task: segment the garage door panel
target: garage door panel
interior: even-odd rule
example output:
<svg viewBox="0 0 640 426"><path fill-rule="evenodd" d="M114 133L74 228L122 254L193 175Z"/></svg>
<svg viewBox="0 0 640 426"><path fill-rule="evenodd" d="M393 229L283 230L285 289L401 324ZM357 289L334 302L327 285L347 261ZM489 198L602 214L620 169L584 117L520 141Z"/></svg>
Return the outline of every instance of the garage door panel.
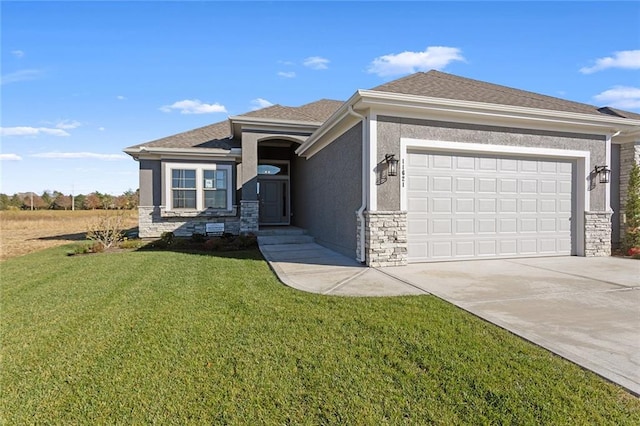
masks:
<svg viewBox="0 0 640 426"><path fill-rule="evenodd" d="M493 178L479 178L478 181L478 193L496 193L497 191L497 179Z"/></svg>
<svg viewBox="0 0 640 426"><path fill-rule="evenodd" d="M408 253L410 262L436 260L547 255L567 255L571 253L572 163L546 160L483 156L434 154L410 152L407 160L408 198Z"/></svg>
<svg viewBox="0 0 640 426"><path fill-rule="evenodd" d="M450 193L452 190L452 178L449 176L436 176L432 178L432 184L433 192L445 192Z"/></svg>
<svg viewBox="0 0 640 426"><path fill-rule="evenodd" d="M474 222L475 222L473 218L469 218L465 219L454 219L455 226L454 228L454 232L456 235L469 234L475 234L475 229Z"/></svg>
<svg viewBox="0 0 640 426"><path fill-rule="evenodd" d="M517 193L517 179L500 179L500 184L499 186L501 195L502 194L513 194Z"/></svg>

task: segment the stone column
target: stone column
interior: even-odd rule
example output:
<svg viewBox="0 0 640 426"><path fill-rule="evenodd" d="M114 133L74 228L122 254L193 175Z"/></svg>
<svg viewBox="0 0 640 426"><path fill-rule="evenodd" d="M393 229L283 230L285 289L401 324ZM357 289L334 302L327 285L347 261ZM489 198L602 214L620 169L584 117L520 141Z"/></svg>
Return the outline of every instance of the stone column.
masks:
<svg viewBox="0 0 640 426"><path fill-rule="evenodd" d="M259 209L257 189L258 147L258 134L243 132L242 137L242 192L240 215L240 234L254 233L258 233Z"/></svg>
<svg viewBox="0 0 640 426"><path fill-rule="evenodd" d="M377 211L375 212L365 212L365 239L366 261L367 265L373 267L396 266L402 266L407 264L407 213L404 211Z"/></svg>
<svg viewBox="0 0 640 426"><path fill-rule="evenodd" d="M612 214L609 212L585 212L585 257L607 256L611 256L611 218Z"/></svg>

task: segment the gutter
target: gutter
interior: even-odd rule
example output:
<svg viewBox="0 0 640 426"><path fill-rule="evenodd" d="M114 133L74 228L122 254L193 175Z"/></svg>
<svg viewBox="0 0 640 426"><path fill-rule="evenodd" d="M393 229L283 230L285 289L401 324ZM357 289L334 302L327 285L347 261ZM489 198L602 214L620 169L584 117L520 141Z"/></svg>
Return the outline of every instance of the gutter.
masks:
<svg viewBox="0 0 640 426"><path fill-rule="evenodd" d="M364 184L368 183L367 176L368 178L367 168L367 160L368 156L365 154L368 148L367 144L368 138L367 139L368 129L366 117L353 111L353 106L349 103L347 113L356 117L362 120L362 174L361 178L362 186L362 204L356 212L361 224L360 231L360 252L357 260L362 263L366 263L365 242L365 238L366 234L365 229L365 220L363 212L367 207L368 185Z"/></svg>

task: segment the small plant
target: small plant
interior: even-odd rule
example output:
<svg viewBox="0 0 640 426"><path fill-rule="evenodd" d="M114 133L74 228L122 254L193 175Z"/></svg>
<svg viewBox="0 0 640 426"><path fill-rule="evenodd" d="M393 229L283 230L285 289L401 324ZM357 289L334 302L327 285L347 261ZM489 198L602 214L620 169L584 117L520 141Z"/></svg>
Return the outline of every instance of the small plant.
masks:
<svg viewBox="0 0 640 426"><path fill-rule="evenodd" d="M194 242L198 243L202 243L206 241L206 237L204 234L198 233L193 233L191 237L191 240Z"/></svg>
<svg viewBox="0 0 640 426"><path fill-rule="evenodd" d="M124 220L123 214L119 213L114 215L101 215L93 222L88 226L87 239L95 242L94 246L100 245L102 249L94 250L94 252L100 252L111 247L115 244L122 240L123 235L122 231Z"/></svg>
<svg viewBox="0 0 640 426"><path fill-rule="evenodd" d="M640 253L640 166L634 164L630 173L627 198L625 207L626 225L626 230L623 243L623 250L627 255L635 257Z"/></svg>
<svg viewBox="0 0 640 426"><path fill-rule="evenodd" d="M143 240L139 239L129 239L125 237L118 245L119 248L124 249L137 249L142 247L146 244Z"/></svg>

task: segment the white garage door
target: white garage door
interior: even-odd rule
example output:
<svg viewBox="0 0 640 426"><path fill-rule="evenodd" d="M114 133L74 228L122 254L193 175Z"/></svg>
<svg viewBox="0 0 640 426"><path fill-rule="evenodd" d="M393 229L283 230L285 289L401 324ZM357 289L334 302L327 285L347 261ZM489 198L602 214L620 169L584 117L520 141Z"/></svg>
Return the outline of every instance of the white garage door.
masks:
<svg viewBox="0 0 640 426"><path fill-rule="evenodd" d="M477 258L500 258L571 254L572 168L572 162L541 159L527 159L492 156L452 155L409 151L406 162L408 225L408 261L414 262Z"/></svg>

